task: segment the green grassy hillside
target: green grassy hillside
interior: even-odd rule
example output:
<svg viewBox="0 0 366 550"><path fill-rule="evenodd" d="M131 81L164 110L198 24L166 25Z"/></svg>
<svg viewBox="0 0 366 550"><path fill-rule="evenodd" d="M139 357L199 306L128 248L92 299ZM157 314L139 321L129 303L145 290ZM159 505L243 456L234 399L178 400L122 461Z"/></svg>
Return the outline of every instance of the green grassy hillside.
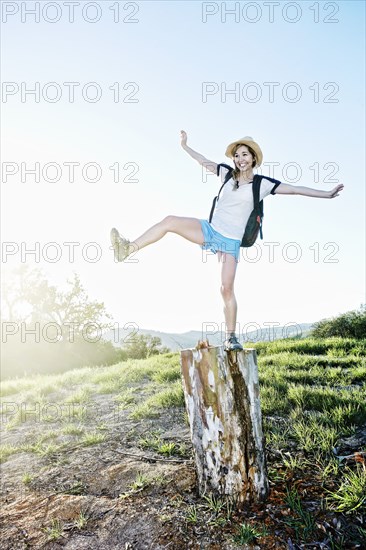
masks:
<svg viewBox="0 0 366 550"><path fill-rule="evenodd" d="M263 548L287 547L288 539L299 547L339 549L361 547L366 541L366 529L362 519L366 511L366 341L336 338L317 340L310 338L246 344L257 350L260 379L260 392L271 494L266 505L236 512L225 499L199 498L196 493L195 472L180 375L180 354L172 353L141 360L131 360L112 366L77 369L58 375L21 378L3 383L1 393L3 419L1 454L4 495L1 513L5 522L1 541L3 548L14 548L16 544L45 544L50 540L68 539L75 549L85 532L94 538L94 543L111 547L140 540L133 548L161 548L170 543L173 548L187 548L190 541L209 549L238 547L245 542L256 544ZM36 515L46 503L52 502L52 513Z"/></svg>

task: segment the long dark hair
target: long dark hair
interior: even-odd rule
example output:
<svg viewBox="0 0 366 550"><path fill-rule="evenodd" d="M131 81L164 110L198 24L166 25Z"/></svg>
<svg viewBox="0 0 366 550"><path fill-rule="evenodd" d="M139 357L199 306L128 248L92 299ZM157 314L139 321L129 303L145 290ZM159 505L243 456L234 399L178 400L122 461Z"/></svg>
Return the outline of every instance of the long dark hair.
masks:
<svg viewBox="0 0 366 550"><path fill-rule="evenodd" d="M247 147L253 158L252 168L254 168L257 164L257 159L255 151L248 145L243 143L243 144L238 143L235 147L232 154L234 158L234 156L239 147L243 146L243 145ZM234 162L234 169L232 175L233 180L237 182L240 174L240 170L238 170Z"/></svg>

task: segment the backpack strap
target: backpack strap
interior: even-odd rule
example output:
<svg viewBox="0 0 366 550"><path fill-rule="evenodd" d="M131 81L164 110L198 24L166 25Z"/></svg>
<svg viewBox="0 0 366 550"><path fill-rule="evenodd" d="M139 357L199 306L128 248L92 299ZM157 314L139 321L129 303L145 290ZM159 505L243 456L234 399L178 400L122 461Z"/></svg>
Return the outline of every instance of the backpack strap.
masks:
<svg viewBox="0 0 366 550"><path fill-rule="evenodd" d="M220 171L220 167L227 169L227 173L225 176L223 185L228 182L230 178L231 179L233 171L233 168L227 164L221 163L217 165L217 176L219 176ZM219 195L221 190L223 186L222 185L218 194Z"/></svg>
<svg viewBox="0 0 366 550"><path fill-rule="evenodd" d="M260 201L260 188L261 182L263 178L268 180L275 184L272 190L271 189L271 194L275 194L274 192L277 187L281 184L281 181L271 178L267 176L255 174L253 181L253 189L254 209L257 214L257 220L259 224L260 238L263 239L262 225L262 221L264 216L263 201L264 200Z"/></svg>
<svg viewBox="0 0 366 550"><path fill-rule="evenodd" d="M222 189L226 183L230 180L232 176L233 168L227 164L221 163L217 165L217 176L219 176L220 171L220 167L224 167L228 170L227 174L225 176L224 181L221 186L217 195L213 200L213 202L211 210L209 217L209 222L211 222L214 210L215 210L216 203L218 199Z"/></svg>
<svg viewBox="0 0 366 550"><path fill-rule="evenodd" d="M253 189L254 209L257 211L259 211L260 186L261 182L262 176L255 174L253 180Z"/></svg>
<svg viewBox="0 0 366 550"><path fill-rule="evenodd" d="M217 199L217 196L215 196L213 200L212 206L209 217L209 223L211 223L213 214L215 207Z"/></svg>
<svg viewBox="0 0 366 550"><path fill-rule="evenodd" d="M254 209L257 215L257 220L259 224L260 238L263 239L262 226L262 220L264 215L263 206L263 201L264 200L260 201L260 191L261 181L263 177L262 175L255 174L253 180L253 191Z"/></svg>
<svg viewBox="0 0 366 550"><path fill-rule="evenodd" d="M232 173L233 169L232 167L224 163L219 163L221 164L217 164L217 176L219 176L220 168L221 167L223 167L227 169L230 173L230 178Z"/></svg>

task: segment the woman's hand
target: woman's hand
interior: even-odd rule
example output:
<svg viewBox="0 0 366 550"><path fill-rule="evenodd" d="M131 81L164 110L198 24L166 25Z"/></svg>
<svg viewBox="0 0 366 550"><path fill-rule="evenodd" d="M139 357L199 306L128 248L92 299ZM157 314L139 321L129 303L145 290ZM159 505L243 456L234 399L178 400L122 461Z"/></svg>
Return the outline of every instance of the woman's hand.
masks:
<svg viewBox="0 0 366 550"><path fill-rule="evenodd" d="M183 130L181 130L181 146L183 147L187 145L187 133Z"/></svg>
<svg viewBox="0 0 366 550"><path fill-rule="evenodd" d="M337 196L339 196L339 192L343 190L344 186L343 184L340 184L335 187L335 188L330 191L327 192L329 196L327 197L329 198L333 198Z"/></svg>
<svg viewBox="0 0 366 550"><path fill-rule="evenodd" d="M205 158L204 156L197 152L187 145L187 133L183 130L181 130L181 145L186 152L201 165L207 169L217 175L217 164Z"/></svg>

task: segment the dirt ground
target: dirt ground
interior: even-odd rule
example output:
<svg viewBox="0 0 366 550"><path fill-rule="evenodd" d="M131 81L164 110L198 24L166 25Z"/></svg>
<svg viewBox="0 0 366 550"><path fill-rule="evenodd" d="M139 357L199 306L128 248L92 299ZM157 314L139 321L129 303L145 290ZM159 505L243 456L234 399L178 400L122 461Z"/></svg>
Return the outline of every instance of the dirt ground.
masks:
<svg viewBox="0 0 366 550"><path fill-rule="evenodd" d="M205 549L210 550L230 550L236 548L268 549L281 548L332 548L321 543L303 545L293 539L293 532L285 521L290 513L283 501L285 489L283 481L271 481L269 499L265 504L234 511L220 524L220 515L209 508L197 493L196 476L189 431L185 421L183 408L165 409L155 417L134 421L129 418L129 411L114 412L113 395L94 395L86 423L91 430L104 425L105 440L95 445L84 446L71 435L60 436L56 443L63 443L65 448L43 455L26 452L13 454L2 464L1 531L1 549L6 550L34 548L78 550L82 549L163 550ZM38 435L57 426L39 416L32 421L23 422L10 431L2 430L2 444L33 442ZM164 458L154 450L141 447L141 439L152 434L160 433L161 440L186 445L186 454ZM267 527L267 535L260 538L256 544L246 546L234 542L233 537L242 522ZM346 527L346 519L329 514L325 512L318 519L323 541ZM312 503L309 498L308 509L316 511L320 503L314 502L314 480L292 479L306 500L312 483ZM139 475L147 476L145 486L131 490L131 485ZM197 521L187 519L194 506L198 512ZM275 465L278 458L269 449L268 462ZM25 472L32 474L32 480L26 484L21 480ZM52 539L51 527L58 524L59 532ZM355 549L361 546L344 546ZM319 488L319 500L323 491Z"/></svg>
<svg viewBox="0 0 366 550"><path fill-rule="evenodd" d="M172 441L190 446L189 428L184 424L182 409L166 410L157 418L134 421L129 420L127 411L118 412L118 417L109 411L112 407L105 395L101 397L98 409L98 423L102 422L108 426L108 434L104 442L88 447L68 444L67 450L41 457L28 453L16 453L2 464L1 539L1 549L45 548L94 549L160 549L200 548L202 544L211 548L224 548L223 544L216 545L211 542L216 538L214 531L198 534L201 541L196 543L190 539L193 535L184 520L184 508L197 502L195 469L192 456L166 458L149 449L142 449L138 443L141 438L159 432L162 440ZM2 444L31 440L43 428L51 429L52 425L42 426L36 422L35 430L29 433L29 423L24 423L2 436ZM62 526L62 535L56 540L50 540L46 529L52 526L52 520L58 520ZM146 487L130 493L130 486L139 474L150 480ZM75 523L81 511L86 518L86 524L81 528L76 527ZM26 485L21 481L24 471L34 475L32 482ZM94 424L91 418L90 427Z"/></svg>

